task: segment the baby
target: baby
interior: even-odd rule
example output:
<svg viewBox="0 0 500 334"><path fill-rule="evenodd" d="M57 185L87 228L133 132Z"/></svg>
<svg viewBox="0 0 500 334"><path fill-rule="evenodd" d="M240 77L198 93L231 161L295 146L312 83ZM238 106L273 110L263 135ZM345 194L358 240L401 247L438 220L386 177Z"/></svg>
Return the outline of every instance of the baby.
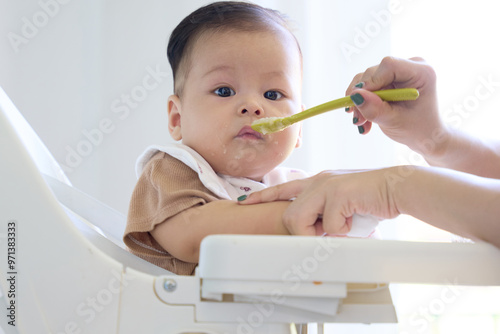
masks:
<svg viewBox="0 0 500 334"><path fill-rule="evenodd" d="M307 176L302 172L278 167L301 142L301 126L294 125L282 131L264 136L250 129L251 122L264 117L285 117L301 111L302 56L298 42L278 12L245 2L218 2L203 7L190 14L172 32L167 51L174 78L174 94L168 98L168 128L173 139L183 143L151 147L140 157L137 166L140 177L131 199L124 241L133 253L176 274L192 275L198 262L200 242L206 236L212 234L290 234L282 221L282 214L290 202L282 201L245 206L237 204L237 198L270 186Z"/></svg>

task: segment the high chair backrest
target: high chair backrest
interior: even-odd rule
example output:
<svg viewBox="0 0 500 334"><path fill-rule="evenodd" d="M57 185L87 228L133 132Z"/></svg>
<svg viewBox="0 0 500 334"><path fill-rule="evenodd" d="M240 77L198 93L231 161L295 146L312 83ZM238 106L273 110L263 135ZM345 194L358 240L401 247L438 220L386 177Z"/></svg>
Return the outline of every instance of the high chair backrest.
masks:
<svg viewBox="0 0 500 334"><path fill-rule="evenodd" d="M2 90L0 109L0 155L2 159L0 166L0 216L2 232L7 233L11 247L10 258L2 256L0 260L0 269L2 289L5 295L9 296L8 304L13 306L12 315L15 326L21 333L36 332L59 332L63 330L54 320L59 317L71 323L79 303L97 291L112 274L121 275L122 269L117 261L102 261L95 256L98 251L78 230L57 200L40 173L40 169L64 184L70 184L61 171L57 169L57 164ZM111 302L108 309L109 315L118 313L118 302ZM117 326L109 322L102 325L113 331ZM68 301L68 296L72 296L74 300ZM12 295L5 292L14 291Z"/></svg>
<svg viewBox="0 0 500 334"><path fill-rule="evenodd" d="M65 332L64 325L74 328L72 319L86 319L78 316L86 310L79 311L85 301L108 285L113 292L119 284L125 268L132 268L150 274L169 274L165 270L151 265L125 250L120 235L125 223L125 216L111 209L74 188L58 164L43 143L0 87L0 155L2 159L0 166L0 239L9 238L0 242L9 242L10 258L2 256L0 260L0 283L6 299L13 286L19 289L8 302L23 308L21 315L17 309L12 311L15 323L20 332ZM109 315L109 320L99 321L99 332L116 332L116 320L119 309L119 297L107 292L110 297L103 312ZM58 329L60 323L63 327Z"/></svg>
<svg viewBox="0 0 500 334"><path fill-rule="evenodd" d="M66 184L71 185L71 183L60 166L47 148L26 120L18 110L2 88L0 86L0 108L5 116L12 125L14 130L24 146L32 158L40 172L49 176ZM4 137L5 133L1 135Z"/></svg>
<svg viewBox="0 0 500 334"><path fill-rule="evenodd" d="M40 138L19 111L0 86L0 110L13 131L16 138L9 138L7 131L2 134L3 140L13 146L16 139L21 142L22 146L17 153L21 155L26 151L36 166L37 171L33 171L34 174L40 173L45 181L47 186L76 227L93 243L106 250L106 252L118 257L133 267L140 268L145 271L157 274L164 274L168 272L150 265L128 252L122 238L126 222L126 216L119 212L81 191L73 187L70 181L60 166Z"/></svg>

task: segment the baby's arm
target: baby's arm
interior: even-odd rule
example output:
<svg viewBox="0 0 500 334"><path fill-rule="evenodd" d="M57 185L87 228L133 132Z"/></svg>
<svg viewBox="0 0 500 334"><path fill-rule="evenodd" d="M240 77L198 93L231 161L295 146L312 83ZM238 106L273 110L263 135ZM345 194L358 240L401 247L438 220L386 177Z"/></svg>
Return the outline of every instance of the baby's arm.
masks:
<svg viewBox="0 0 500 334"><path fill-rule="evenodd" d="M238 205L235 201L219 200L188 209L168 219L154 228L151 234L160 245L173 256L183 261L193 263L198 263L200 244L203 238L212 234L256 234L283 235L290 234L282 222L282 216L289 203L288 201L282 201L245 206Z"/></svg>

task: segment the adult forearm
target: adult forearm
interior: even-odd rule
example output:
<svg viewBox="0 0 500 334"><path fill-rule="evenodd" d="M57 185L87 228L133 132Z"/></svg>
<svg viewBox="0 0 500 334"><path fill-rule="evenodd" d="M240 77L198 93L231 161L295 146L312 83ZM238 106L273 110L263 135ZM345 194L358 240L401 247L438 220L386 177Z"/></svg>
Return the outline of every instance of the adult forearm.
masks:
<svg viewBox="0 0 500 334"><path fill-rule="evenodd" d="M500 179L500 145L492 142L488 142L454 129L445 129L433 138L429 138L426 142L421 153L425 158L427 162L433 166L448 168L485 177Z"/></svg>
<svg viewBox="0 0 500 334"><path fill-rule="evenodd" d="M500 247L500 180L489 179L463 173L440 168L398 167L393 171L401 176L398 182L393 185L396 205L400 213L408 214L437 227L467 237L486 241Z"/></svg>

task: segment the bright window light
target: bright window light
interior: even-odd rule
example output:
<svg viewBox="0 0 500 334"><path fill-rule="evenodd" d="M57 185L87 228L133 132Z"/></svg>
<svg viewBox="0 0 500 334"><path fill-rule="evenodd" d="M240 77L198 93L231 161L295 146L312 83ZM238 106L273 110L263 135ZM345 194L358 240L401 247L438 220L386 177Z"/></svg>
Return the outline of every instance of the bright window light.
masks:
<svg viewBox="0 0 500 334"><path fill-rule="evenodd" d="M482 138L500 140L500 134L498 130L500 102L500 46L497 35L500 30L500 21L498 17L500 3L496 1L480 0L472 1L435 1L431 0L401 1L395 0L401 4L402 12L393 16L391 38L393 56L405 58L416 56L423 57L437 72L440 113L447 124ZM484 288L451 286L452 287L398 286L395 302L398 307L400 321L399 328L401 333L463 333L478 332L487 334L500 333L500 288L494 287ZM397 223L405 226L398 228L399 235L405 239L453 241L453 236L409 218L405 218ZM412 154L407 148L399 147L397 157L397 163L407 162Z"/></svg>

